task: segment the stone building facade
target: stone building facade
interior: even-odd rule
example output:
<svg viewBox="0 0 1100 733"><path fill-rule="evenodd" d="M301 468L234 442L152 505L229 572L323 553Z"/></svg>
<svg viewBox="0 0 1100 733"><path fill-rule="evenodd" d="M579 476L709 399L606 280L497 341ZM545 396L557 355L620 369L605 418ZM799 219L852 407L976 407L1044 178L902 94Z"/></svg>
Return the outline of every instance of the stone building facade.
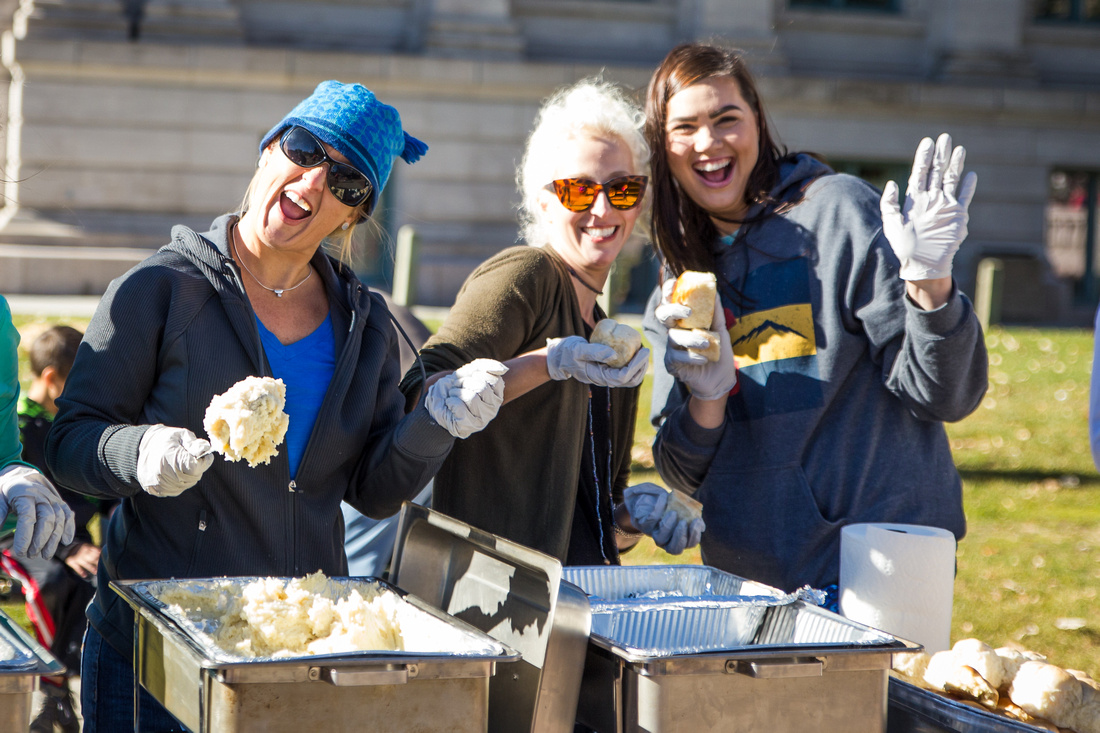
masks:
<svg viewBox="0 0 1100 733"><path fill-rule="evenodd" d="M416 228L420 243L416 288L421 305L448 305L472 266L516 240L514 169L538 104L554 88L595 72L641 90L657 62L679 41L720 40L748 52L774 127L787 148L811 150L875 183L904 175L919 138L946 130L968 149L967 167L979 174L979 192L971 208L970 238L956 260L959 282L972 292L980 259L997 256L1004 264L1006 321L1086 323L1096 303L1098 178L1100 174L1100 9L1085 0L150 0L8 0L0 4L5 26L1 45L5 196L0 215L0 293L94 293L166 239L173 222L201 226L238 205L257 158L257 143L269 126L324 79L361 82L400 110L407 130L429 143L430 152L415 166L396 165L375 232L364 234L363 275L384 283L394 233L405 224ZM636 304L648 265L640 246L634 292L621 277L620 294Z"/></svg>

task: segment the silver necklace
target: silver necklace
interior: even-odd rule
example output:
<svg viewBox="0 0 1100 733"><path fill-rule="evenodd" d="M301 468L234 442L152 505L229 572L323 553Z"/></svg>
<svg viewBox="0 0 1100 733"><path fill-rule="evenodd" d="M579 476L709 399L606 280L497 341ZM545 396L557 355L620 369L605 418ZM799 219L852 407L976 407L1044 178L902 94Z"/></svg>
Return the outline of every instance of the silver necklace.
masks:
<svg viewBox="0 0 1100 733"><path fill-rule="evenodd" d="M307 274L300 282L290 287L284 288L272 288L265 285L253 274L236 251L235 244L235 235L231 239L231 245L234 255L238 261L245 270L260 287L274 293L276 297L281 298L284 292L291 291L301 286L311 277L313 270L312 265L307 265L308 269Z"/></svg>

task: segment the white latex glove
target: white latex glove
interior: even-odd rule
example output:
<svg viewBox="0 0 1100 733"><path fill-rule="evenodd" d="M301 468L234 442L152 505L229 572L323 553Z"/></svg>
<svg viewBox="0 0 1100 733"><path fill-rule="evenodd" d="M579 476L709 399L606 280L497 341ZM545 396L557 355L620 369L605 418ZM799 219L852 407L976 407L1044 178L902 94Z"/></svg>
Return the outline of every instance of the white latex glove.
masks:
<svg viewBox="0 0 1100 733"><path fill-rule="evenodd" d="M705 522L700 518L687 522L674 511L667 508L669 493L665 488L652 483L644 483L627 487L624 491L623 500L630 514L632 524L639 530L652 537L656 544L670 554L679 555L686 549L698 545L705 530Z"/></svg>
<svg viewBox="0 0 1100 733"><path fill-rule="evenodd" d="M435 382L429 387L424 404L434 420L457 438L464 438L483 429L496 415L504 400L505 381L500 377L509 370L503 363L490 359L476 359Z"/></svg>
<svg viewBox="0 0 1100 733"><path fill-rule="evenodd" d="M583 383L608 387L635 387L641 384L648 366L649 349L642 347L627 364L618 368L608 366L605 362L615 357L615 350L605 344L594 344L579 336L568 337L547 340L547 366L551 379L559 381L571 378Z"/></svg>
<svg viewBox="0 0 1100 733"><path fill-rule="evenodd" d="M139 445L137 469L137 477L140 484L147 493L157 497L173 497L194 486L213 462L211 446L207 440L198 438L189 430L157 424L150 427L144 434Z"/></svg>
<svg viewBox="0 0 1100 733"><path fill-rule="evenodd" d="M68 543L73 540L75 529L73 513L47 478L38 471L24 465L12 465L0 471L0 522L11 510L17 515L17 521L12 550L16 556L52 558L61 542Z"/></svg>
<svg viewBox="0 0 1100 733"><path fill-rule="evenodd" d="M925 280L951 277L953 257L967 235L968 207L975 192L977 177L974 172L967 173L959 186L966 150L960 145L952 151L950 134L943 133L934 144L930 138L924 138L919 144L907 187L904 205L899 208L897 184L893 181L886 183L880 204L884 233L901 264L900 277L906 280Z"/></svg>
<svg viewBox="0 0 1100 733"><path fill-rule="evenodd" d="M714 400L727 395L737 385L737 373L725 317L720 298L716 298L711 330L718 335L720 343L720 359L715 362L708 361L704 356L685 350L689 348L705 349L709 345L687 329L669 328L664 362L667 371L689 387L693 396L702 400Z"/></svg>
<svg viewBox="0 0 1100 733"><path fill-rule="evenodd" d="M693 310L687 305L671 302L671 296L676 284L676 278L669 278L662 283L662 296L660 304L654 309L654 317L667 329L676 328L680 319L689 318Z"/></svg>

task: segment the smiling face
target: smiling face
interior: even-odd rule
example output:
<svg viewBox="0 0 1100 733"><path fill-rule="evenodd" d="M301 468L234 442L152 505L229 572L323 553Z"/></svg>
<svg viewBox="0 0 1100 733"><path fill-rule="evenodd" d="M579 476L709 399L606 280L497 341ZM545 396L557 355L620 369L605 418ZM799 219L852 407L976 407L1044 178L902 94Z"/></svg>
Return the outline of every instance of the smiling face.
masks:
<svg viewBox="0 0 1100 733"><path fill-rule="evenodd" d="M704 79L675 93L667 102L666 147L670 171L686 195L713 217L732 219L743 218L748 209L747 182L758 160L760 139L757 115L744 97L736 80L728 75ZM724 233L729 233L739 225L714 219L715 226Z"/></svg>
<svg viewBox="0 0 1100 733"><path fill-rule="evenodd" d="M628 239L642 209L640 204L629 210L617 209L611 206L605 193L601 191L590 208L583 213L567 210L551 190L542 190L539 194L539 203L550 238L549 244L567 264L579 273L587 273L586 281L595 286L602 286L613 262ZM557 156L558 162L554 175L555 179L572 178L586 178L599 183L621 176L638 174L630 149L617 137L583 135L571 139L561 146Z"/></svg>
<svg viewBox="0 0 1100 733"><path fill-rule="evenodd" d="M304 168L291 163L279 148L277 139L263 151L259 167L250 188L249 208L238 225L245 240L256 239L267 247L285 251L300 251L311 255L323 239L341 228L343 222L354 223L358 217L357 209L341 203L328 188L326 180L329 164L325 163L312 168ZM333 160L347 162L346 158L326 144L324 149Z"/></svg>

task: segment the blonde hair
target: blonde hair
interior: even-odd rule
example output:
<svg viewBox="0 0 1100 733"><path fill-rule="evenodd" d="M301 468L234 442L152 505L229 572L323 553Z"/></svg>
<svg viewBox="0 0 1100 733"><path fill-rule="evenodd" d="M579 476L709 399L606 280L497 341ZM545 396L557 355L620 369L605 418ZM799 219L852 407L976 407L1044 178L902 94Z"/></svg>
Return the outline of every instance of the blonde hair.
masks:
<svg viewBox="0 0 1100 733"><path fill-rule="evenodd" d="M533 130L528 138L523 159L517 173L517 184L522 198L519 210L520 235L528 244L540 246L550 241L538 193L555 178L560 145L581 136L610 136L621 140L631 152L637 174L649 175L650 150L643 133L645 115L620 87L597 77L584 79L558 91L546 100L538 112Z"/></svg>

